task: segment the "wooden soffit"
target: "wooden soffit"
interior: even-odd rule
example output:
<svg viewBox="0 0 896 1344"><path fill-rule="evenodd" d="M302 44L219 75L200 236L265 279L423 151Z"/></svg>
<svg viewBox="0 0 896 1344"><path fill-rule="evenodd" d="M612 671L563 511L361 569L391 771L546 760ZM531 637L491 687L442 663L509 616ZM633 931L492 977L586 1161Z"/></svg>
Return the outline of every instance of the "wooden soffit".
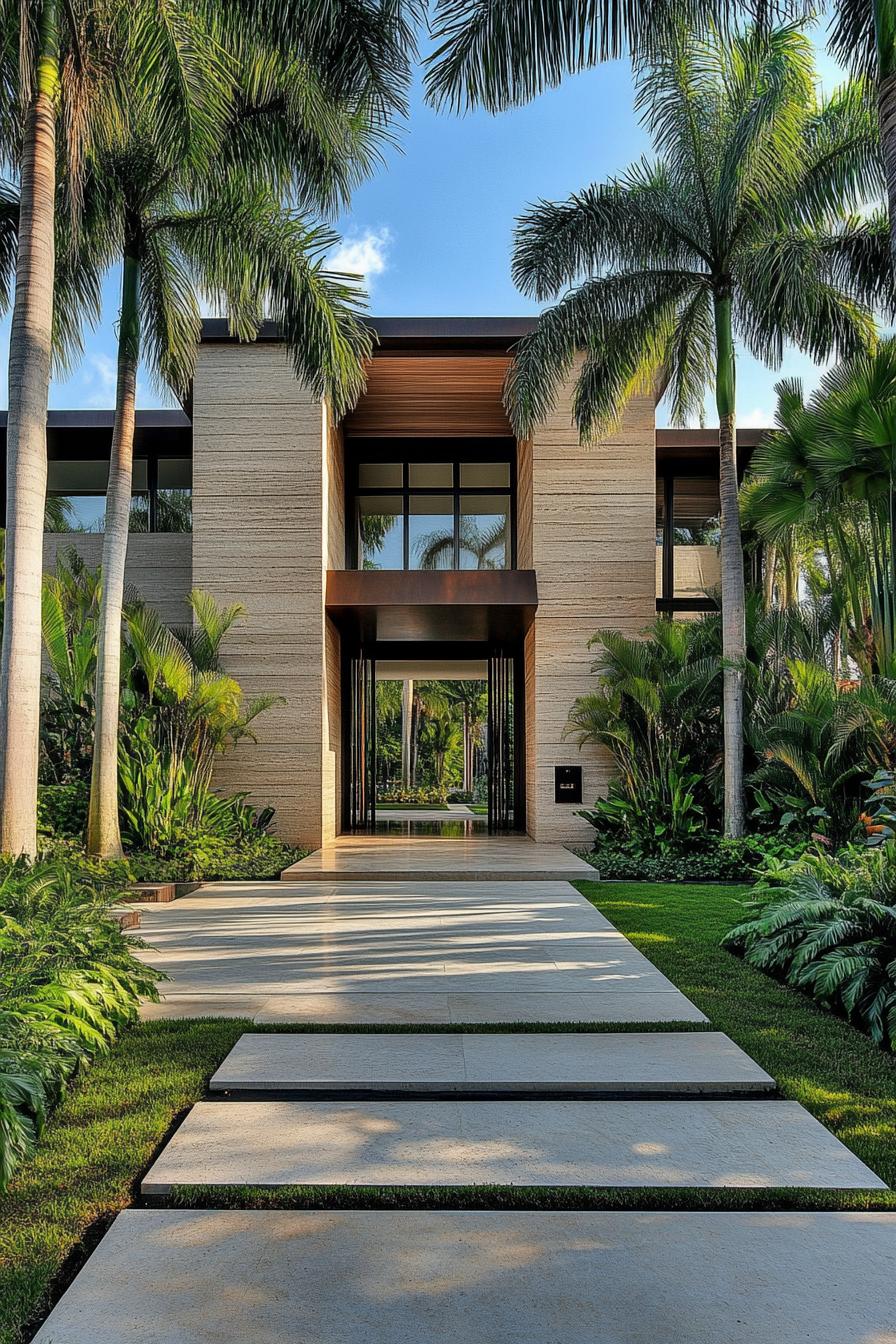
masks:
<svg viewBox="0 0 896 1344"><path fill-rule="evenodd" d="M502 401L503 386L510 356L504 351L487 350L480 352L411 353L383 351L374 356L368 367L366 390L355 409L345 419L342 426L347 436L402 437L461 437L508 436L513 434Z"/></svg>

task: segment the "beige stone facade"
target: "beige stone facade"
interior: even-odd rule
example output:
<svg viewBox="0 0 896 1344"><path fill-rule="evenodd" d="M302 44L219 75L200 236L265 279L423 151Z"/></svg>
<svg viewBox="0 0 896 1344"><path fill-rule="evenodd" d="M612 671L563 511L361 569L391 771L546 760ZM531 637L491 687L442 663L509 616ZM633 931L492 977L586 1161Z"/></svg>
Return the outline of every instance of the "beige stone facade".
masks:
<svg viewBox="0 0 896 1344"><path fill-rule="evenodd" d="M471 459L488 463L493 442L512 457L517 571L527 571L537 592L510 633L525 691L525 827L537 840L575 842L591 834L573 805L554 801L554 767L581 765L585 806L607 789L611 761L594 746L581 750L563 734L574 699L594 688L590 636L607 627L638 635L656 615L661 571L657 542L659 473L652 397L637 397L604 443L583 448L572 422L569 389L550 419L525 442L514 441L500 402L501 362L527 325L519 320L406 320L400 341L384 339L371 367L371 392L342 426L334 424L327 408L297 381L283 344L270 337L247 346L228 339L220 329L199 348L188 431L192 446L192 534L134 535L130 543L128 579L174 625L188 620L187 594L194 585L246 610L225 639L222 659L249 697L270 696L276 703L257 721L257 743L246 742L220 761L217 783L276 809L276 829L293 841L316 847L341 831L343 819L347 655L367 635L346 632L345 610L327 606L328 572L349 570L354 565L346 522L347 484L362 444L372 444L386 462L393 442L396 462L415 433L439 461L439 443L468 444ZM703 573L714 574L711 548L696 548L675 558L676 574L687 575L687 597L698 596ZM101 535L47 536L47 568L60 547L74 545L90 564L100 563ZM410 593L402 618L413 626L421 574L396 571L390 580L394 603ZM479 575L462 570L443 576L460 610ZM447 628L443 608L438 637L443 661ZM446 372L440 371L439 341L444 343ZM666 453L679 450L665 430ZM425 659L426 645L407 649ZM501 637L508 648L506 609ZM476 657L485 657L481 632ZM413 344L421 331L420 359Z"/></svg>

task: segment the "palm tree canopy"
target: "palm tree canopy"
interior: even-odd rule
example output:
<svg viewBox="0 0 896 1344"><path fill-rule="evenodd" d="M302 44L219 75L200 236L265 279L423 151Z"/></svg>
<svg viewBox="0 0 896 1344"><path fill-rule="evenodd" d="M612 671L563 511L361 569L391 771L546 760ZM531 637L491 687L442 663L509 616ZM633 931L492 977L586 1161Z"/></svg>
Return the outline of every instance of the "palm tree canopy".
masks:
<svg viewBox="0 0 896 1344"><path fill-rule="evenodd" d="M695 30L713 21L724 22L727 12L738 7L723 0L554 0L549 4L530 4L512 0L436 0L432 25L436 48L427 60L426 89L431 103L459 108L481 105L494 112L525 103L545 89L557 86L565 75L578 73L599 63L652 45L671 23L685 23Z"/></svg>
<svg viewBox="0 0 896 1344"><path fill-rule="evenodd" d="M834 352L850 352L874 340L873 309L893 307L887 222L883 212L857 213L883 186L875 111L862 82L849 83L824 100L817 99L811 44L798 27L696 41L684 33L635 69L638 105L657 150L657 160L635 163L622 177L586 189L563 203L539 202L518 223L513 264L515 280L523 291L542 300L569 289L518 348L506 394L518 430L525 433L551 411L559 386L584 351L574 402L574 415L584 439L605 432L630 394L657 385L668 390L672 418L679 423L700 414L716 361L715 304L730 299L736 338L759 360L776 366L789 340L819 361Z"/></svg>

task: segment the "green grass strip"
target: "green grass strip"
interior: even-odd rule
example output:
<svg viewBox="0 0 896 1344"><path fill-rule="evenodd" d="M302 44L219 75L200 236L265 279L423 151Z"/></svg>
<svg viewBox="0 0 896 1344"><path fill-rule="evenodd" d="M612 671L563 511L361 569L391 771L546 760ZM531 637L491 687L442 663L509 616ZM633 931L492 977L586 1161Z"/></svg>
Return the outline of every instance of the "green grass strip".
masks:
<svg viewBox="0 0 896 1344"><path fill-rule="evenodd" d="M301 1210L407 1210L652 1211L665 1210L688 1211L892 1211L895 1206L890 1193L873 1190L832 1191L807 1188L756 1188L558 1187L489 1185L396 1187L305 1185L278 1187L182 1185L167 1196L144 1201L148 1206L199 1209Z"/></svg>

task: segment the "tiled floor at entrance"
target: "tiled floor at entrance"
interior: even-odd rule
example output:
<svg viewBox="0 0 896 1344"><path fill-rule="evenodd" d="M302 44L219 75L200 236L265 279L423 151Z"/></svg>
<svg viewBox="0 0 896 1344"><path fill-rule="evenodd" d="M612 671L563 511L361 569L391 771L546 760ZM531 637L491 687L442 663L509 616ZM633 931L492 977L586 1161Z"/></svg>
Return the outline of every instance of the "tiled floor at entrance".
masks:
<svg viewBox="0 0 896 1344"><path fill-rule="evenodd" d="M147 1007L147 1017L230 1014L260 1021L415 1023L549 1021L702 1021L702 1013L567 882L353 881L294 884L221 884L208 886L172 905L145 911L141 930L152 950L143 955L170 976L163 1004Z"/></svg>
<svg viewBox="0 0 896 1344"><path fill-rule="evenodd" d="M587 879L596 876L593 868L561 845L535 843L526 835L494 836L472 834L461 837L435 836L416 836L411 839L398 835L344 835L287 869L282 877L289 882L330 880L335 881L369 877L398 879L410 877L420 880L438 880L450 877L464 881L482 880L535 881L557 879Z"/></svg>

